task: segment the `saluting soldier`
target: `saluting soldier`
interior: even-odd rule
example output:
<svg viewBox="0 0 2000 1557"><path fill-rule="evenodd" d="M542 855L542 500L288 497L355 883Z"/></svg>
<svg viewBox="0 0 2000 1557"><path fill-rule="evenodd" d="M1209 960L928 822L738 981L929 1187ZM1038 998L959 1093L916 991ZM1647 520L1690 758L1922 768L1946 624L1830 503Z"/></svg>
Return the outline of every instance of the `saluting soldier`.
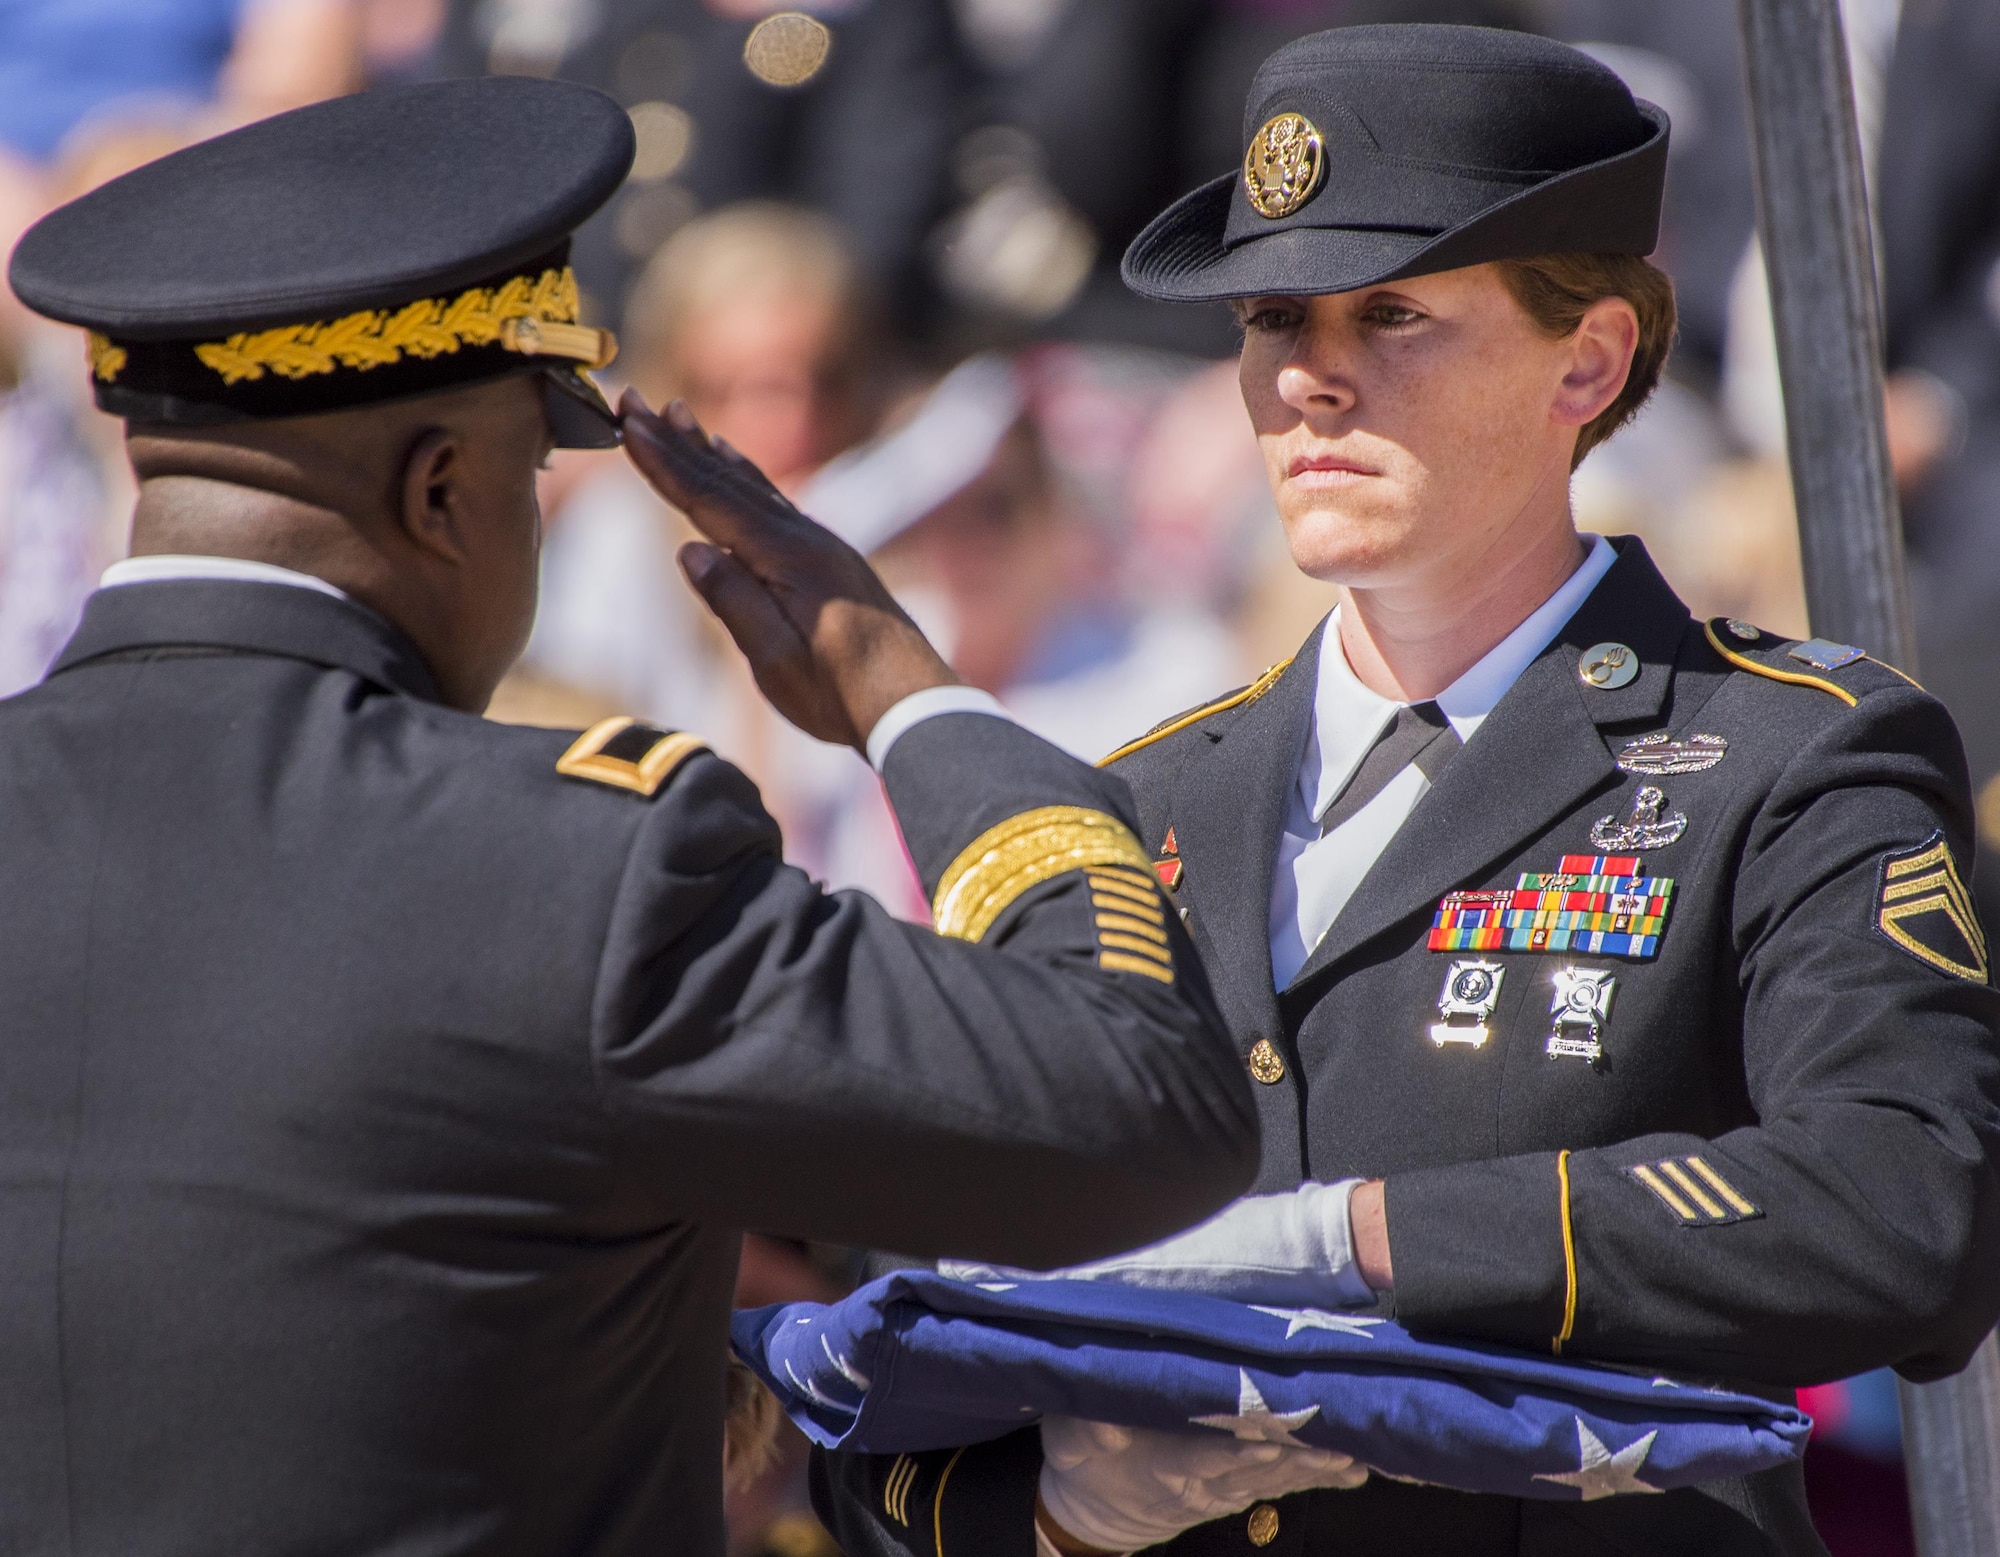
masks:
<svg viewBox="0 0 2000 1557"><path fill-rule="evenodd" d="M979 709L859 560L680 413L658 421L630 402L622 425L637 463L714 538L684 560L780 707L818 734L865 748L882 771L916 861L941 886L938 935L791 870L752 785L692 736L614 718L581 735L497 726L477 716L530 625L539 538L534 473L551 446L610 446L621 426L585 375L613 345L578 319L567 237L624 177L633 133L618 106L586 88L511 78L382 91L275 118L145 167L52 214L19 245L11 281L30 307L88 328L97 403L125 419L140 489L131 560L112 569L46 683L0 706L0 1549L13 1553L720 1553L725 1334L740 1229L1061 1262L1163 1234L1224 1204L1254 1170L1254 1109L1181 931L1121 949L1098 931L1084 874L1150 883L1125 787Z"/></svg>
<svg viewBox="0 0 2000 1557"><path fill-rule="evenodd" d="M1249 1296L1262 1281L1313 1282L1323 1306L1376 1302L1410 1330L1779 1391L1890 1364L1919 1381L1961 1368L2000 1310L1995 1152L2000 1049L1986 943L1963 886L1974 824L1960 742L1942 707L1899 672L1837 642L1785 640L1740 620L1694 621L1635 541L1578 536L1568 502L1572 467L1645 401L1674 333L1670 285L1652 265L1668 131L1666 117L1581 53L1528 36L1451 28L1363 27L1299 39L1263 64L1247 104L1245 165L1172 206L1129 249L1125 276L1148 297L1232 301L1244 326L1240 381L1295 563L1328 586L1332 612L1288 663L1112 754L1139 801L1143 838L1209 969L1257 1094L1264 1131L1259 1192L1195 1232L1094 1274ZM1581 1442L1548 1501L1471 1495L1385 1480L1276 1498L1266 1444L1218 1469L1212 1440L1052 1425L901 1467L896 1519L880 1495L894 1461L834 1455L818 1465L820 1505L852 1554L1126 1550L1171 1540L1177 1554L1820 1554L1797 1467L1648 1498L1646 1443ZM1287 1492L1332 1476L1303 1462Z"/></svg>

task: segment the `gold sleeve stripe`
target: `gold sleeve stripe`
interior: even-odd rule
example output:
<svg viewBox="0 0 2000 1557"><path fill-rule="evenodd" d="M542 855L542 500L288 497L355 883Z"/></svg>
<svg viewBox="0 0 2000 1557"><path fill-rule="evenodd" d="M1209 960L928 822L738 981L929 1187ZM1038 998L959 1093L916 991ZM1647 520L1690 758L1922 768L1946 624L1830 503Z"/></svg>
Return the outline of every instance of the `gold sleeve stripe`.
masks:
<svg viewBox="0 0 2000 1557"><path fill-rule="evenodd" d="M1167 721L1134 740L1116 749L1097 763L1098 768L1106 767L1154 743L1189 727L1207 717L1256 700L1269 691L1292 661L1288 659L1269 668L1248 686L1235 693Z"/></svg>
<svg viewBox="0 0 2000 1557"><path fill-rule="evenodd" d="M595 781L650 797L658 791L684 762L707 747L700 737L683 732L660 731L626 716L616 716L601 721L583 733L557 761L556 770L561 775ZM637 738L619 739L637 731ZM616 743L618 752L609 750Z"/></svg>
<svg viewBox="0 0 2000 1557"><path fill-rule="evenodd" d="M1723 1205L1705 1191L1679 1162L1669 1159L1659 1163L1659 1171L1672 1181L1710 1219L1719 1219L1726 1215Z"/></svg>
<svg viewBox="0 0 2000 1557"><path fill-rule="evenodd" d="M949 1479L958 1462L966 1451L965 1447L960 1447L946 1464L940 1476L933 1502L934 1548L934 1557L945 1557L945 1549L942 1534L942 1512L944 1492Z"/></svg>
<svg viewBox="0 0 2000 1557"><path fill-rule="evenodd" d="M1139 937L1163 948L1167 946L1168 939L1164 931L1155 924L1121 914L1099 913L1094 921L1101 931L1118 932Z"/></svg>
<svg viewBox="0 0 2000 1557"><path fill-rule="evenodd" d="M1627 1166L1621 1171L1644 1188L1683 1226L1696 1228L1727 1225L1762 1217L1762 1211L1735 1187L1707 1160L1697 1154Z"/></svg>
<svg viewBox="0 0 2000 1557"><path fill-rule="evenodd" d="M1737 653L1726 646L1715 631L1714 622L1704 624L1704 633L1709 643L1723 658L1739 668L1759 676L1786 683L1816 688L1834 696L1851 707L1858 706L1858 699L1851 693L1831 681L1819 677L1777 669Z"/></svg>
<svg viewBox="0 0 2000 1557"><path fill-rule="evenodd" d="M1110 950L1104 950L1099 952L1098 965L1108 970L1140 974L1166 984L1171 984L1175 981L1171 969L1146 959Z"/></svg>
<svg viewBox="0 0 2000 1557"><path fill-rule="evenodd" d="M1737 1191L1701 1156L1690 1156L1685 1159L1688 1166L1703 1178L1716 1193L1741 1215L1747 1217L1757 1215L1757 1208Z"/></svg>
<svg viewBox="0 0 2000 1557"><path fill-rule="evenodd" d="M918 1471L917 1461L906 1453L898 1456L891 1469L884 1488L884 1508L887 1515L906 1527L908 1523L907 1498Z"/></svg>
<svg viewBox="0 0 2000 1557"><path fill-rule="evenodd" d="M1650 1166L1638 1165L1631 1169L1632 1174L1658 1197L1681 1219L1691 1222L1699 1220L1699 1214L1678 1196Z"/></svg>
<svg viewBox="0 0 2000 1557"><path fill-rule="evenodd" d="M1159 890L1156 877L1142 884L1131 878L1099 871L1092 871L1089 878L1093 889L1110 894L1119 895L1152 906L1159 903Z"/></svg>
<svg viewBox="0 0 2000 1557"><path fill-rule="evenodd" d="M934 924L940 934L977 942L1015 900L1035 885L1067 872L1102 866L1129 865L1146 872L1150 863L1134 835L1116 818L1099 811L1073 806L1048 806L1022 813L986 831L954 860L941 879L933 905Z"/></svg>
<svg viewBox="0 0 2000 1557"><path fill-rule="evenodd" d="M1142 917L1157 926L1165 924L1164 914L1155 906L1142 902L1136 897L1112 896L1094 892L1092 898L1093 906L1102 910Z"/></svg>
<svg viewBox="0 0 2000 1557"><path fill-rule="evenodd" d="M1557 1166L1559 1184L1561 1232L1565 1269L1565 1294L1562 1326L1552 1342L1553 1355L1560 1356L1564 1345L1573 1336L1578 1298L1577 1271L1573 1233L1568 1166L1570 1151L1566 1149L1559 1152Z"/></svg>
<svg viewBox="0 0 2000 1557"><path fill-rule="evenodd" d="M1130 952L1153 959L1169 969L1173 966L1172 956L1164 944L1156 945L1151 941L1113 931L1100 930L1098 937L1100 945L1122 951Z"/></svg>

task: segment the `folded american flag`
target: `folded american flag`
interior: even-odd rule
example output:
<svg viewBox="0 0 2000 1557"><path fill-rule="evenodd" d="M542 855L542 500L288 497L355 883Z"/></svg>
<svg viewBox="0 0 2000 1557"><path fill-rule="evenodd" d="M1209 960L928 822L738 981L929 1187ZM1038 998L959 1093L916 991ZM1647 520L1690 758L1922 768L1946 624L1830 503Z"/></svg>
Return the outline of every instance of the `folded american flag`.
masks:
<svg viewBox="0 0 2000 1557"><path fill-rule="evenodd" d="M1051 1414L1347 1452L1385 1475L1470 1491L1563 1500L1655 1491L1763 1470L1802 1455L1811 1421L1792 1405L1660 1377L1479 1346L1418 1341L1394 1323L1359 1312L1255 1306L1215 1297L1078 1280L965 1283L920 1270L882 1277L835 1305L791 1304L738 1312L732 1325L735 1349L770 1385L795 1423L821 1446L869 1452L914 1452L986 1441Z"/></svg>

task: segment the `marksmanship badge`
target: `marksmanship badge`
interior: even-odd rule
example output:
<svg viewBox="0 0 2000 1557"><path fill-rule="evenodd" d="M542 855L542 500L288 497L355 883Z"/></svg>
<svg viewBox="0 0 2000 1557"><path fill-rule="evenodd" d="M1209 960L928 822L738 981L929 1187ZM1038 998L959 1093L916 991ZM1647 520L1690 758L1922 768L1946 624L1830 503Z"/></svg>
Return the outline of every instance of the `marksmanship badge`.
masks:
<svg viewBox="0 0 2000 1557"><path fill-rule="evenodd" d="M1578 1057L1594 1063L1602 1057L1601 1028L1608 1021L1617 980L1608 970L1566 968L1555 971L1551 1011L1553 1026L1545 1051L1551 1057Z"/></svg>
<svg viewBox="0 0 2000 1557"><path fill-rule="evenodd" d="M1244 160L1244 182L1250 203L1259 214L1270 219L1283 218L1301 209L1316 191L1326 170L1322 135L1310 121L1296 113L1283 113L1271 118L1254 134Z"/></svg>
<svg viewBox="0 0 2000 1557"><path fill-rule="evenodd" d="M1439 1001L1440 1021L1430 1026L1431 1041L1440 1048L1449 1043L1482 1047L1490 1035L1488 1021L1495 1010L1505 970L1500 963L1481 960L1458 960L1451 963Z"/></svg>

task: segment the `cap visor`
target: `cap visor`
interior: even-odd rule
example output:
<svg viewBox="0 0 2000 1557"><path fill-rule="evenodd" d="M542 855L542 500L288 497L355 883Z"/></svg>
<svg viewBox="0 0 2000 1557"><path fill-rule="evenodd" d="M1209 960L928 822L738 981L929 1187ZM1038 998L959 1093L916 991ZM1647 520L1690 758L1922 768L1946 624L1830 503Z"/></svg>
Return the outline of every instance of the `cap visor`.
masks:
<svg viewBox="0 0 2000 1557"><path fill-rule="evenodd" d="M619 419L595 384L578 369L567 367L549 367L541 370L545 413L556 448L607 449L622 444L622 431Z"/></svg>

